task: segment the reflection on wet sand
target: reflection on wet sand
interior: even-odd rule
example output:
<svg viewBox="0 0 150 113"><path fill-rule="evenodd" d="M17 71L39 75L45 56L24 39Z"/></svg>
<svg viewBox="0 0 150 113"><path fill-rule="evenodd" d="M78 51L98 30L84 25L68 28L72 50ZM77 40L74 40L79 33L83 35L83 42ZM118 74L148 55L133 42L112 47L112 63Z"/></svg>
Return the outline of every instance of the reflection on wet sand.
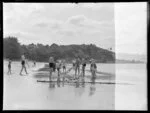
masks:
<svg viewBox="0 0 150 113"><path fill-rule="evenodd" d="M49 86L50 89L54 89L55 87L55 83L54 82L50 82L49 85Z"/></svg>
<svg viewBox="0 0 150 113"><path fill-rule="evenodd" d="M82 83L83 84L81 84L84 89L85 85L85 80L83 76L81 80Z"/></svg>
<svg viewBox="0 0 150 113"><path fill-rule="evenodd" d="M60 76L58 76L57 81L57 87L60 87Z"/></svg>
<svg viewBox="0 0 150 113"><path fill-rule="evenodd" d="M53 80L50 77L49 88L55 88L55 84L57 84L57 87L61 87L61 85L62 85L62 87L64 87L64 82L65 82L64 78L62 79L62 82L59 75L56 82L53 82ZM61 84L62 83L62 84Z"/></svg>
<svg viewBox="0 0 150 113"><path fill-rule="evenodd" d="M95 81L96 77L91 77L91 84L89 92L89 96L95 95L94 94L96 90L95 83Z"/></svg>
<svg viewBox="0 0 150 113"><path fill-rule="evenodd" d="M49 87L50 89L54 89L55 87L55 83L51 82L49 82ZM49 80L52 81L51 77L50 76Z"/></svg>
<svg viewBox="0 0 150 113"><path fill-rule="evenodd" d="M65 87L63 86L65 85L69 85L74 87L75 89L74 88L75 94L76 95L80 95L80 97L83 93L85 89L85 79L86 78L82 77L74 82L70 83L66 83L65 77L63 77L62 76L62 81L60 76L59 76L58 75L56 82L51 82L49 84L49 88L53 89L56 88L55 85L57 85L57 87ZM94 94L96 90L95 83L96 77L91 77L91 81L89 89L89 96L95 95ZM51 81L51 79L49 80Z"/></svg>
<svg viewBox="0 0 150 113"><path fill-rule="evenodd" d="M75 86L74 93L75 91L75 96L82 96L82 95L85 91L84 83L85 85L84 81L85 83L84 77L82 77L75 82Z"/></svg>

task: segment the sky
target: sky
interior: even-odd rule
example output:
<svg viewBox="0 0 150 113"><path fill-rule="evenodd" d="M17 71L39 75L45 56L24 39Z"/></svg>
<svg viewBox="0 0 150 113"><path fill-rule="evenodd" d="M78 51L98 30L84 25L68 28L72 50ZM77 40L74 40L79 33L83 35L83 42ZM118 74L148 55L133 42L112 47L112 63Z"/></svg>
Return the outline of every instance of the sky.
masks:
<svg viewBox="0 0 150 113"><path fill-rule="evenodd" d="M94 44L99 47L107 49L111 47L115 52L122 53L136 53L145 54L146 52L146 3L81 3L77 4L73 3L3 3L3 26L4 38L7 36L16 36L21 44L39 43L51 45L53 42L59 45L80 44Z"/></svg>
<svg viewBox="0 0 150 113"><path fill-rule="evenodd" d="M81 3L79 4L71 3L19 3L5 3L3 4L4 10L4 17L4 36L12 35L18 37L20 43L28 44L31 43L38 43L47 44L51 45L52 43L56 43L60 45L77 44L90 44L92 43L100 47L106 48L110 48L111 46L114 50L115 44L115 34L114 29L115 31L114 18L114 4L112 3Z"/></svg>
<svg viewBox="0 0 150 113"><path fill-rule="evenodd" d="M133 2L129 3L116 3L115 6L115 43L115 49L116 53L121 53L136 54L140 54L147 55L147 6L146 2Z"/></svg>

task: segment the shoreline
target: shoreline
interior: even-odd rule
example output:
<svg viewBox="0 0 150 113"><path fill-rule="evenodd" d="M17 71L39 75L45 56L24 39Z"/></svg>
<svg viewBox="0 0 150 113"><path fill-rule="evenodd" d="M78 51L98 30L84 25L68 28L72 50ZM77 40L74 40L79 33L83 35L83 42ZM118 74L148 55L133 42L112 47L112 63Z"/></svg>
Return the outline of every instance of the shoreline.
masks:
<svg viewBox="0 0 150 113"><path fill-rule="evenodd" d="M96 62L96 64L146 64L148 63L143 61L137 62L129 62L131 61L127 62L123 62L118 61L114 62L104 62L106 63L102 62ZM48 64L48 62L43 61L39 62L41 61L36 61L36 63L43 63ZM12 62L21 62L21 60L12 60ZM33 63L33 61L32 60L28 60L28 63ZM67 62L67 64L72 65L72 62ZM3 62L7 62L7 60L5 59L3 59ZM89 64L91 63L87 63L85 64Z"/></svg>

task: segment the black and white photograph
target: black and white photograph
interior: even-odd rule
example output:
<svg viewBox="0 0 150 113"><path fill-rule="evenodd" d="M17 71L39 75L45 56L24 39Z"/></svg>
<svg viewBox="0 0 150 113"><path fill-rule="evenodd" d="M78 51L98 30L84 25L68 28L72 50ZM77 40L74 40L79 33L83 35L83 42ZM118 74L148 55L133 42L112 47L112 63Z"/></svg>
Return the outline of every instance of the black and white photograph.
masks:
<svg viewBox="0 0 150 113"><path fill-rule="evenodd" d="M112 2L68 3L59 3L13 2L2 2L3 14L3 92L3 110L139 110L144 111L148 110L147 80L147 18L148 8L147 2Z"/></svg>

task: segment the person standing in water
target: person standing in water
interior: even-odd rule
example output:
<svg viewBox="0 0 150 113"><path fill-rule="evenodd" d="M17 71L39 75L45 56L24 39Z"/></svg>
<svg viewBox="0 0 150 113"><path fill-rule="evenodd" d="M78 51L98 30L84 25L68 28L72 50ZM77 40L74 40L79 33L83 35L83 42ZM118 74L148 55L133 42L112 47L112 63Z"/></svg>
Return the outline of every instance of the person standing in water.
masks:
<svg viewBox="0 0 150 113"><path fill-rule="evenodd" d="M11 74L11 63L12 63L10 59L9 58L8 65L8 73L6 74Z"/></svg>
<svg viewBox="0 0 150 113"><path fill-rule="evenodd" d="M73 68L75 71L75 60L72 61Z"/></svg>
<svg viewBox="0 0 150 113"><path fill-rule="evenodd" d="M36 61L34 59L33 64L33 66L36 67Z"/></svg>
<svg viewBox="0 0 150 113"><path fill-rule="evenodd" d="M75 65L75 78L78 70L78 76L80 72L80 60L79 56L76 60Z"/></svg>
<svg viewBox="0 0 150 113"><path fill-rule="evenodd" d="M72 60L72 66L68 71L69 73L72 69L75 70L75 60Z"/></svg>
<svg viewBox="0 0 150 113"><path fill-rule="evenodd" d="M60 59L59 61L56 62L56 67L58 74L58 78L60 75L61 63Z"/></svg>
<svg viewBox="0 0 150 113"><path fill-rule="evenodd" d="M52 72L54 71L55 65L54 59L55 58L51 57L49 59L49 65L50 71L49 69L50 73L49 80L51 81Z"/></svg>
<svg viewBox="0 0 150 113"><path fill-rule="evenodd" d="M21 61L22 67L20 73L21 76L22 74L23 68L25 70L26 74L28 74L26 68L25 63L26 65L26 60L24 55L21 56Z"/></svg>
<svg viewBox="0 0 150 113"><path fill-rule="evenodd" d="M95 62L94 59L92 59L90 69L92 76L92 77L96 77L96 75L97 67Z"/></svg>
<svg viewBox="0 0 150 113"><path fill-rule="evenodd" d="M64 59L62 64L63 68L63 74L65 72L66 74L66 63Z"/></svg>
<svg viewBox="0 0 150 113"><path fill-rule="evenodd" d="M84 58L82 60L82 72L83 78L85 76L85 72L86 62Z"/></svg>

